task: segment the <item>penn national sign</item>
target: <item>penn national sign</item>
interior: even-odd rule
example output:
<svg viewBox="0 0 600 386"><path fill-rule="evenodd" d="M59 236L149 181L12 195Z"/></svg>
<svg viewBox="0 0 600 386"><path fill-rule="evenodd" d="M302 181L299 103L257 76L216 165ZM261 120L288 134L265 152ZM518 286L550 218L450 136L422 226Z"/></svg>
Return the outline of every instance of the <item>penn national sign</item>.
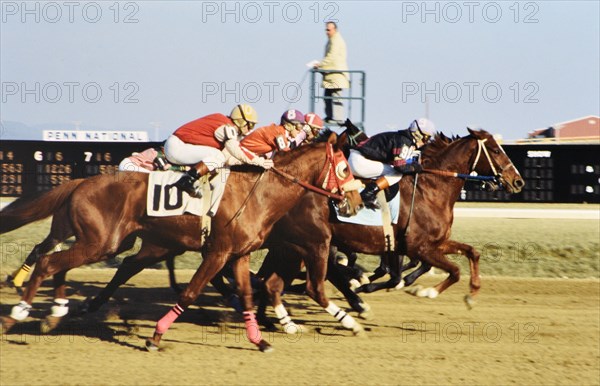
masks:
<svg viewBox="0 0 600 386"><path fill-rule="evenodd" d="M149 142L148 132L144 131L96 131L74 130L43 130L43 141L68 142Z"/></svg>

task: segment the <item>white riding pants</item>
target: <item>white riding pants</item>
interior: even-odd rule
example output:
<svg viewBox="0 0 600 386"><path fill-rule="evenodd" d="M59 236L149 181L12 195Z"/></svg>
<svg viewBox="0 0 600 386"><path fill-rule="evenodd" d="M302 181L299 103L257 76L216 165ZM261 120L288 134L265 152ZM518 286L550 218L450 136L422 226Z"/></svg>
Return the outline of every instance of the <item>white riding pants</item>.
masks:
<svg viewBox="0 0 600 386"><path fill-rule="evenodd" d="M359 151L352 149L348 158L348 162L352 171L355 176L365 178L376 178L382 176L384 176L390 186L399 182L403 175L390 165L377 161L371 160L363 156Z"/></svg>
<svg viewBox="0 0 600 386"><path fill-rule="evenodd" d="M188 144L183 142L176 135L171 135L167 140L164 147L167 160L172 164L185 165L194 165L202 161L207 166L210 171L216 171L218 174L211 179L212 195L211 206L209 212L209 216L214 216L216 213L225 188L226 182L230 173L229 167L225 166L226 161L226 157L221 150L208 146Z"/></svg>

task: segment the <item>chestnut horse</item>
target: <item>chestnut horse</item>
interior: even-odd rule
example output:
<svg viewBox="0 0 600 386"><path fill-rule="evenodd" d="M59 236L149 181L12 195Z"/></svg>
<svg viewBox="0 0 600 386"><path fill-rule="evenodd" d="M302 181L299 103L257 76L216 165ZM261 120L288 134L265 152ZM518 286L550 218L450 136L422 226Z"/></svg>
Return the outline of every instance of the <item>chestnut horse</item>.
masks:
<svg viewBox="0 0 600 386"><path fill-rule="evenodd" d="M469 129L469 136L452 140L440 134L436 135L434 141L422 149L422 163L426 172L419 175L414 198L414 213L409 216L415 177L406 175L400 182L401 208L398 224L394 226L398 252L421 262L424 268L435 267L448 272L449 276L433 287L417 290L415 296L434 298L460 279L460 268L447 258L447 254L463 254L470 260L470 293L464 297L468 307L480 289L479 264L480 254L471 246L450 239L454 205L464 184L464 179L438 175L453 173L467 174L473 171L480 175L491 175L495 177L493 188L503 187L510 193L518 193L524 185L523 179L502 148L489 133L481 130L475 131ZM300 267L302 252L288 242L290 236L303 229L314 229L317 224L329 223L332 235L331 243L345 253L358 252L383 256L387 249L382 227L357 225L339 221L331 215L319 218L314 213L326 215L326 213L315 209L323 205L323 199L312 194L305 196L295 208L275 226L271 239L283 246L287 253L287 261L266 258L264 264L274 264L265 282L272 306L279 308L278 317L283 314L287 323L291 323L291 319L282 308L280 296L285 284L292 280ZM351 291L344 291L351 305L359 301ZM409 280L414 281L424 270L418 270ZM295 255L296 263L289 261ZM409 225L410 231L405 233ZM302 245L300 240L296 245Z"/></svg>
<svg viewBox="0 0 600 386"><path fill-rule="evenodd" d="M66 199L70 199L69 214L76 240L71 249L40 257L20 303L14 307L10 317L2 319L3 329L7 329L18 320L24 319L28 314L33 297L45 277L55 274L62 283L55 283L56 288L63 285L66 271L81 265L100 261L121 252L130 239L137 236L151 237L154 244L161 246L165 250L200 250L199 217L189 215L161 218L150 218L145 215L146 205L147 175L135 173L118 173L114 176L96 176L82 182L71 193L47 194L48 200L38 199L25 215L31 217L36 210L50 215L62 205ZM185 308L192 302L206 283L228 260L236 258L260 247L270 231L273 224L300 200L307 190L295 182L299 180L318 186L331 181L342 162L348 164L340 150L341 143L332 135L327 142L299 148L293 152L280 154L274 159L276 167L294 176L294 181L272 174L270 179L261 183L255 168L244 168L244 172L232 171L218 214L213 219L212 231L203 254L204 259L192 282L181 296L179 304ZM336 308L325 296L322 289L327 253L319 245L308 248L312 253L307 262L314 279L312 284L313 296L323 307ZM344 192L345 205L339 206L350 214L354 214L360 203L357 191ZM10 206L5 209L8 221L23 222L19 217L19 211L10 211ZM255 335L252 341L264 350L269 346ZM247 312L248 325L253 326L254 314ZM252 310L251 299L244 298L247 311ZM360 330L361 326L354 322L350 328ZM54 307L66 305L66 298L61 301ZM24 206L17 201L15 207ZM329 181L324 181L327 174Z"/></svg>

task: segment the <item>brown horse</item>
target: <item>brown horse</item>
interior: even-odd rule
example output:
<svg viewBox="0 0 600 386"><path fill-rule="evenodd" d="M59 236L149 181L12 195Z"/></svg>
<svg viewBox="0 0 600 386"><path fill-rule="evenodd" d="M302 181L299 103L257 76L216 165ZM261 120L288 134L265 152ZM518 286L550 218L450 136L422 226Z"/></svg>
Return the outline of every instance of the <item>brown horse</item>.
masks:
<svg viewBox="0 0 600 386"><path fill-rule="evenodd" d="M415 176L406 176L400 181L401 211L398 224L394 226L398 252L421 262L423 267L437 267L449 273L447 278L433 287L418 290L414 294L421 297L435 298L460 278L459 267L447 258L446 254L462 254L470 260L470 293L464 298L470 308L480 288L479 265L479 253L471 246L450 239L454 205L464 184L463 178L444 177L431 173L419 174L415 192L414 213L409 216ZM319 218L313 213L326 214L315 209L322 205L322 199L314 195L306 195L296 207L274 227L271 239L287 251L288 258L284 264L282 260L265 258L265 265L273 264L271 269L265 268L266 276L265 282L272 306L279 308L278 317L283 314L286 323L293 323L282 308L280 295L285 283L289 283L296 275L301 263L302 251L297 251L294 243L289 243L289 236L303 229L314 229L315 225L329 221L332 235L331 243L347 254L353 251L382 256L386 253L386 242L381 227L357 225L338 221L329 214L327 218ZM488 132L469 130L469 135L460 139L450 140L439 133L433 142L422 150L422 162L425 169L434 172L440 170L465 174L475 171L480 175L492 175L496 177L494 188L504 187L509 193L518 193L524 185L523 179L502 148ZM351 305L357 302L350 291L345 291ZM422 270L409 279L413 282ZM296 256L296 264L289 260ZM408 225L411 230L406 234Z"/></svg>
<svg viewBox="0 0 600 386"><path fill-rule="evenodd" d="M39 199L35 204L50 214L62 205L67 198L71 199L69 214L76 240L71 249L44 256L38 262L20 303L14 307L10 318L3 318L4 329L27 316L31 302L43 279L50 275L62 276L63 284L65 271L81 265L100 261L121 252L129 239L138 235L151 236L155 244L163 247L165 251L175 249L199 250L201 246L199 238L199 221L197 217L186 215L168 218L150 218L145 215L146 205L147 176L134 173L119 173L114 176L97 176L80 183L76 190L69 195L48 194L49 200ZM203 263L191 283L204 283L214 275L227 261L260 247L275 222L297 203L306 192L304 188L284 178L270 174L270 181L260 182L257 172L232 172L218 213L213 220L213 231L206 249L222 252L216 259L205 253ZM346 162L333 135L328 142L308 146L286 154L280 154L275 159L276 167L294 175L298 179L317 185L323 185L326 175L335 177L339 162ZM313 247L314 285L315 297L325 308L331 304L322 292L322 279L326 255L317 247ZM342 207L351 215L359 205L361 200L355 190L344 193L350 204ZM186 307L198 293L190 293L188 286L179 303ZM247 301L246 309L251 310L252 304ZM15 212L11 221L19 221ZM56 305L65 307L66 300ZM264 347L264 341L254 342Z"/></svg>

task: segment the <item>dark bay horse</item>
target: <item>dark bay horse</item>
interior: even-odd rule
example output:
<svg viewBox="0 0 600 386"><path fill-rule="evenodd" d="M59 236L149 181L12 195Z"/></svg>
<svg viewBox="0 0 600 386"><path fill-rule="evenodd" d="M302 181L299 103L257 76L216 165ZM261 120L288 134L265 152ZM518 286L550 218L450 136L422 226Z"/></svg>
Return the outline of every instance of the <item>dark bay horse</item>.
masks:
<svg viewBox="0 0 600 386"><path fill-rule="evenodd" d="M123 245L127 245L128 238L139 236L152 237L153 243L166 249L197 250L201 249L199 234L199 220L196 216L185 215L172 218L150 218L145 215L147 176L135 173L119 173L114 176L96 176L81 183L71 195L50 194L51 200L38 202L45 211L56 210L67 198L71 199L69 213L76 241L70 249L43 256L38 262L20 303L14 307L10 317L3 319L3 328L8 328L17 320L22 320L28 313L32 299L44 278L52 274L64 275L68 270L81 265L103 260L122 251ZM190 284L205 284L228 260L241 256L259 247L269 233L273 224L296 204L306 192L304 188L284 178L270 174L270 180L257 184L259 173L249 171L232 173L218 213L213 220L213 231L205 248L204 261ZM339 146L333 135L328 142L307 146L286 154L280 154L275 159L275 166L300 179L314 185L324 184L325 174L335 175L336 166L330 154L341 155ZM322 283L326 254L319 246L309 248L314 251L312 264L306 264L314 267L314 284L315 297L325 308L331 304L322 292ZM345 198L351 202L345 208L351 215L361 202L356 191L345 192ZM191 285L182 295L179 304L186 308L197 295L198 289ZM217 257L211 257L211 251L218 251ZM14 212L12 222L18 217ZM240 211L245 200L245 209Z"/></svg>
<svg viewBox="0 0 600 386"><path fill-rule="evenodd" d="M464 179L445 177L430 173L421 173L418 179L415 194L414 212L408 221L415 176L406 175L400 182L401 210L398 224L394 226L398 252L422 262L423 267L436 267L448 272L449 276L434 287L422 289L416 292L417 296L434 298L460 279L460 268L447 258L447 254L462 254L470 260L470 293L464 298L468 306L473 305L473 300L480 288L479 265L479 253L471 246L450 239L454 205L464 184ZM327 220L331 229L332 243L345 253L356 252L383 256L386 251L386 241L381 227L359 225L341 222L330 214L328 218L319 218L309 213L322 213L312 209L321 205L322 198L307 194L297 206L275 226L271 239L289 251L288 259L296 256L296 262L266 259L264 264L273 264L272 275L266 278L265 284L273 307L282 307L280 297L285 282L294 278L300 266L300 253L296 253L288 238L300 229L313 229L315 224L322 224ZM524 185L523 179L502 148L488 132L469 130L469 136L452 140L440 134L422 150L422 163L426 170L434 171L438 170L467 174L474 171L481 175L492 175L496 177L494 188L502 187L511 193L518 193ZM352 305L352 291L344 292ZM422 271L415 271L412 281ZM408 225L411 231L405 234Z"/></svg>

